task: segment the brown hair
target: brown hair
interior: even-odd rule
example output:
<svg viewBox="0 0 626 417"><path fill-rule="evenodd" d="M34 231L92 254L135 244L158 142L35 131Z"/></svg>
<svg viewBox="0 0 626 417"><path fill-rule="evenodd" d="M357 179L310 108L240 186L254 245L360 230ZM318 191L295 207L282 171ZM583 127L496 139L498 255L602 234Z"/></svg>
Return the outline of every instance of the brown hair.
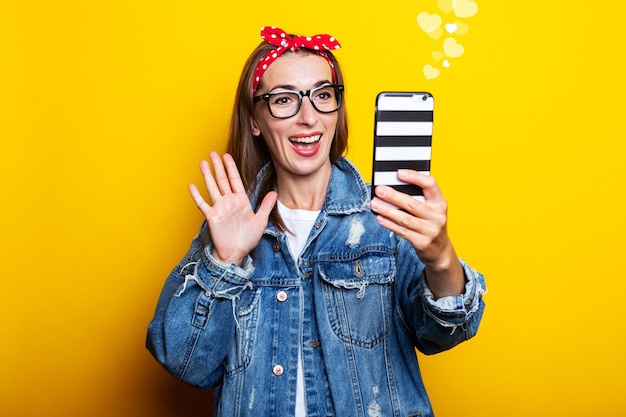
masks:
<svg viewBox="0 0 626 417"><path fill-rule="evenodd" d="M269 162L271 163L271 156L265 142L259 137L255 137L252 133L251 121L254 117L254 108L252 92L252 81L257 64L264 55L276 47L264 41L257 46L248 58L245 64L239 81L232 113L227 150L233 157L240 171L244 186L247 190L258 186L259 197L254 208L258 209L264 195L276 188L276 174L272 164L268 172L261 184L256 184L256 177L260 170ZM330 152L331 163L335 163L347 151L348 131L348 125L344 94L341 107L338 111L338 118L336 130ZM337 78L336 84L345 84L340 66L333 54L329 51L325 51L335 66ZM275 207L269 219L282 231L287 230ZM296 53L317 53L303 48Z"/></svg>

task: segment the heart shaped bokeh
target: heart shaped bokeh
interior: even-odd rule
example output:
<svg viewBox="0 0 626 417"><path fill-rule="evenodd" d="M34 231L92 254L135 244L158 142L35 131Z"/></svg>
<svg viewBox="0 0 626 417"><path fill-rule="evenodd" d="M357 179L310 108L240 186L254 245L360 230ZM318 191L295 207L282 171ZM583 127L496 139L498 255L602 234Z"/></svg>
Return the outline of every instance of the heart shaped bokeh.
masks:
<svg viewBox="0 0 626 417"><path fill-rule="evenodd" d="M452 60L460 58L465 52L465 47L459 42L458 37L468 34L469 28L467 21L478 13L478 2L471 0L437 0L429 7L425 7L417 16L416 21L421 31L438 43L431 53L434 62L426 63L422 68L423 76L430 81L442 75L442 69L452 68Z"/></svg>

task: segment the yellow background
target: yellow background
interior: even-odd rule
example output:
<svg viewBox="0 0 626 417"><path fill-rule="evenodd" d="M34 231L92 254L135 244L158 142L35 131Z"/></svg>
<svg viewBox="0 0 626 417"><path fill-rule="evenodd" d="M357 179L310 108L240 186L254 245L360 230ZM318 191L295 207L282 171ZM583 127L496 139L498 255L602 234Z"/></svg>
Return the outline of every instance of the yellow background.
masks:
<svg viewBox="0 0 626 417"><path fill-rule="evenodd" d="M332 33L344 46L337 54L347 75L351 128L350 157L369 178L374 97L379 90L426 90L434 93L436 104L433 172L450 204L450 230L459 254L486 275L489 288L486 314L477 338L447 353L419 359L438 417L478 416L626 416L624 377L626 370L624 308L624 223L626 47L624 3L608 0L591 2L499 1L479 2L479 14L466 20L470 31L458 39L466 51L434 80L426 81L421 71L439 42L428 37L415 22L419 11L436 12L434 1L403 0L290 3L183 1L1 1L0 6L0 182L2 196L0 222L0 416L207 416L208 393L186 387L162 371L144 348L145 331L165 276L184 253L202 218L187 193L187 183L201 181L197 164L212 149L223 150L234 89L242 63L259 40L259 27L270 23L301 34Z"/></svg>

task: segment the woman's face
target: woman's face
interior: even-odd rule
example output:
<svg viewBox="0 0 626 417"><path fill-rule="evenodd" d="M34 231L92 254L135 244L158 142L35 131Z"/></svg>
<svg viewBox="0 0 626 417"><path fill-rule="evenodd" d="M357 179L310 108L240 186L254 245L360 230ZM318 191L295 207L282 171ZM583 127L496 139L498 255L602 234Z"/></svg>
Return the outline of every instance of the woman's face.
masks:
<svg viewBox="0 0 626 417"><path fill-rule="evenodd" d="M303 97L299 112L292 117L285 119L274 118L270 113L266 103L262 100L255 105L255 118L252 122L252 131L254 135L262 135L269 150L278 176L310 176L323 172L330 173L330 151L336 128L338 117L338 112L323 114L314 109L308 97ZM326 84L332 84L332 73L328 62L321 56L309 53L286 53L276 60L263 75L262 83L255 95L281 90L308 90Z"/></svg>

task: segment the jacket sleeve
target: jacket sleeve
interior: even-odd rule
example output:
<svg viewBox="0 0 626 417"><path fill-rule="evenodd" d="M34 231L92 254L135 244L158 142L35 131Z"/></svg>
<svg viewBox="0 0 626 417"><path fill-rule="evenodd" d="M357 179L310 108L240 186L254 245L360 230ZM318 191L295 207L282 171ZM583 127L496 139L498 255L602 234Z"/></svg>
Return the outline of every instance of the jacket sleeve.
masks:
<svg viewBox="0 0 626 417"><path fill-rule="evenodd" d="M476 335L485 306L483 296L486 292L486 287L483 275L473 269L460 258L466 280L464 293L435 299L426 281L424 266L419 260L408 242L402 241L398 267L400 289L399 294L399 305L403 306L401 313L408 322L416 341L416 349L425 354L434 354L447 350Z"/></svg>
<svg viewBox="0 0 626 417"><path fill-rule="evenodd" d="M250 278L254 270L249 257L240 268L232 264L225 265L215 260L211 255L211 246L208 236L208 229L205 221L199 233L194 239L188 252L167 278L158 301L154 317L148 327L147 340L146 344L149 351L166 370L182 381L200 388L208 388L218 383L222 377L225 358L235 340L235 330L236 320L234 316L237 303L251 287Z"/></svg>

